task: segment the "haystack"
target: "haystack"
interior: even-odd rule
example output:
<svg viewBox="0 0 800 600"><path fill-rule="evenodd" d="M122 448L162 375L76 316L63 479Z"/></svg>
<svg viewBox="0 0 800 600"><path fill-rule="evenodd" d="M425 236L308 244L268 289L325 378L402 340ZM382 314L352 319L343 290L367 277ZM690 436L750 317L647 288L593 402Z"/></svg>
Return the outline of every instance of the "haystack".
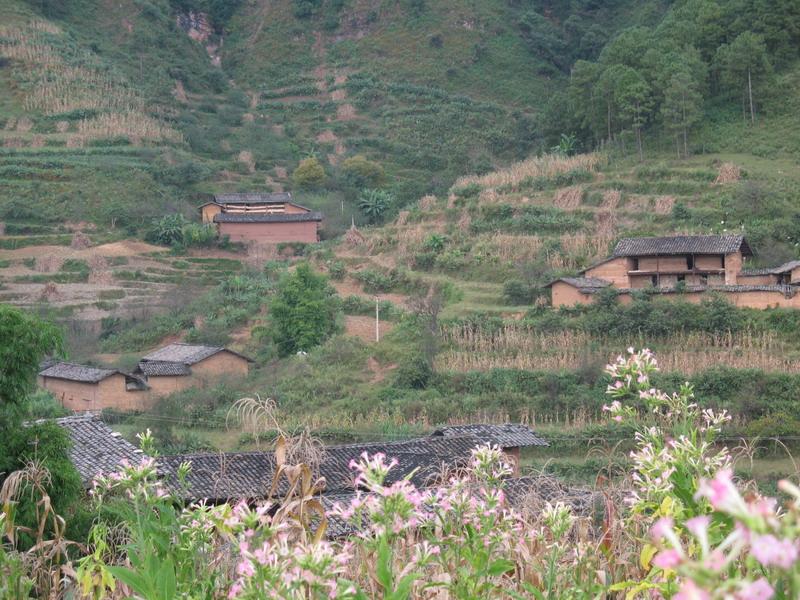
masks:
<svg viewBox="0 0 800 600"><path fill-rule="evenodd" d="M61 298L61 294L55 282L50 281L46 283L41 292L39 298L40 301L46 302L50 302Z"/></svg>
<svg viewBox="0 0 800 600"><path fill-rule="evenodd" d="M655 205L655 213L661 215L670 214L673 208L676 201L675 196L661 196L656 198Z"/></svg>
<svg viewBox="0 0 800 600"><path fill-rule="evenodd" d="M6 235L5 234L6 227L5 223L1 222L0 223L0 236Z"/></svg>
<svg viewBox="0 0 800 600"><path fill-rule="evenodd" d="M715 185L719 185L736 182L741 179L741 168L732 163L723 163L719 168L718 175L714 182Z"/></svg>
<svg viewBox="0 0 800 600"><path fill-rule="evenodd" d="M420 210L424 211L428 211L436 207L437 201L436 196L432 195L427 195L422 197L419 201L419 206Z"/></svg>
<svg viewBox="0 0 800 600"><path fill-rule="evenodd" d="M356 228L353 221L350 229L346 232L344 238L346 243L350 246L360 246L366 244L366 239L364 235Z"/></svg>
<svg viewBox="0 0 800 600"><path fill-rule="evenodd" d="M401 226L406 224L409 216L410 215L410 211L408 211L404 210L399 212L397 217L396 220L396 224Z"/></svg>
<svg viewBox="0 0 800 600"><path fill-rule="evenodd" d="M69 246L73 249L80 250L89 248L92 244L90 239L87 235L80 231L76 231L73 237Z"/></svg>

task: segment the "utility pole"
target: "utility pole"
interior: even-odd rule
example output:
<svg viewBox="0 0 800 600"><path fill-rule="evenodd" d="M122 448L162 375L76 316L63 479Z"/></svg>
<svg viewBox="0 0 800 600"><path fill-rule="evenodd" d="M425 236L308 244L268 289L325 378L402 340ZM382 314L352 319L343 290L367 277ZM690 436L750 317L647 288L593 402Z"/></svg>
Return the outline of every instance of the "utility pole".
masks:
<svg viewBox="0 0 800 600"><path fill-rule="evenodd" d="M379 315L379 300L378 296L375 296L375 341L378 342L380 341L380 336Z"/></svg>

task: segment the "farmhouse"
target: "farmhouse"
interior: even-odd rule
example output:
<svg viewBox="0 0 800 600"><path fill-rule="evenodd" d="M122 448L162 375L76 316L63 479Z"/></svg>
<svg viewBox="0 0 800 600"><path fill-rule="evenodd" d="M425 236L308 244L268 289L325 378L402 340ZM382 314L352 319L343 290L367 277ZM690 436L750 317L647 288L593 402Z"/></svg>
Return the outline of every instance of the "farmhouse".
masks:
<svg viewBox="0 0 800 600"><path fill-rule="evenodd" d="M231 193L215 195L213 200L204 204L200 207L203 223L216 223L219 236L228 236L231 241L248 243L252 242L262 244L288 242L299 242L312 243L317 242L319 225L323 219L322 214L292 202L291 194L287 192L279 193Z"/></svg>
<svg viewBox="0 0 800 600"><path fill-rule="evenodd" d="M115 369L101 368L59 361L43 364L38 377L39 386L52 392L56 399L67 409L78 412L96 411L108 408L125 411L150 409L161 396L192 387L203 386L213 379L228 375L235 376L246 376L249 371L250 358L223 347L173 343L143 357L132 374Z"/></svg>
<svg viewBox="0 0 800 600"><path fill-rule="evenodd" d="M797 293L800 282L800 261L793 261L775 268L752 270L744 269L745 261L754 255L743 235L704 235L700 236L683 236L628 238L619 241L611 257L597 263L580 272L578 277L563 277L549 284L553 306L571 306L591 303L599 293L607 288L614 288L622 302L631 302L633 292L646 289L653 293L674 295L680 293L682 298L691 302L700 302L707 291L716 291L738 306L755 308L784 307L800 308L800 297Z"/></svg>
<svg viewBox="0 0 800 600"><path fill-rule="evenodd" d="M250 358L223 347L210 346L181 343L174 343L168 345L142 357L134 373L146 381L155 396L165 395L191 387L196 387L221 376L246 376L249 371L249 364L253 362Z"/></svg>
<svg viewBox="0 0 800 600"><path fill-rule="evenodd" d="M147 384L139 377L114 369L106 369L65 362L53 362L39 371L38 382L41 387L52 392L54 396L65 408L75 411L95 411L107 408L114 408L122 410L131 410L147 408L150 404Z"/></svg>

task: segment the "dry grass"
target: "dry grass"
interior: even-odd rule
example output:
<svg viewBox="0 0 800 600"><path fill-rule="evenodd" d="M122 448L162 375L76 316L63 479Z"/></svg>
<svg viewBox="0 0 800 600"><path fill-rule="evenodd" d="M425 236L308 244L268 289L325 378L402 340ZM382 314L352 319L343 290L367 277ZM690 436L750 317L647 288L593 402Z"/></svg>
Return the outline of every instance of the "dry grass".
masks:
<svg viewBox="0 0 800 600"><path fill-rule="evenodd" d="M676 199L672 196L661 196L655 199L655 210L656 214L665 215L670 214L674 206Z"/></svg>
<svg viewBox="0 0 800 600"><path fill-rule="evenodd" d="M429 211L435 208L437 204L437 199L435 195L428 195L421 197L418 204L421 211Z"/></svg>
<svg viewBox="0 0 800 600"><path fill-rule="evenodd" d="M442 339L451 348L437 356L437 368L446 371L464 372L489 370L495 368L512 368L530 370L547 370L574 369L590 364L606 364L618 354L618 342L592 336L583 332L565 331L554 333L540 332L523 325L509 324L497 331L476 330L466 327L446 327L441 330ZM638 340L637 346L655 345L658 349L659 363L663 371L690 375L722 364L735 368L754 368L774 372L800 372L800 358L792 357L774 333L745 332L734 334L683 333L656 340Z"/></svg>
<svg viewBox="0 0 800 600"><path fill-rule="evenodd" d="M11 60L15 78L20 81L19 89L23 92L22 105L28 111L39 111L51 115L80 110L92 110L101 113L98 117L79 123L79 136L67 141L71 147L81 146L88 139L124 136L136 143L144 139L180 141L179 134L145 113L145 104L139 93L122 78L99 66L93 53L73 48L56 26L39 21L32 21L21 27L0 27L0 57ZM17 131L25 131L29 120L23 117L16 121ZM57 126L58 132L65 132L70 125L63 120Z"/></svg>
<svg viewBox="0 0 800 600"><path fill-rule="evenodd" d="M540 237L536 236L515 235L499 233L494 233L488 240L492 255L508 261L523 260L534 260L540 253L543 245L543 241Z"/></svg>
<svg viewBox="0 0 800 600"><path fill-rule="evenodd" d="M238 162L244 165L247 169L249 173L254 173L256 167L254 158L252 152L245 150L239 151L239 153L237 158Z"/></svg>
<svg viewBox="0 0 800 600"><path fill-rule="evenodd" d="M621 200L622 196L622 191L615 189L607 190L603 193L603 200L600 208L606 210L612 210L616 208L619 204Z"/></svg>
<svg viewBox="0 0 800 600"><path fill-rule="evenodd" d="M572 186L567 188L563 188L556 191L554 198L554 206L563 210L575 210L581 205L584 195L584 190L582 186Z"/></svg>
<svg viewBox="0 0 800 600"><path fill-rule="evenodd" d="M506 168L481 176L467 176L459 178L452 187L457 188L472 184L477 184L484 187L516 186L526 178L547 177L576 170L595 170L604 160L601 154L594 153L566 157L555 155L545 155L541 157L534 157L512 165Z"/></svg>

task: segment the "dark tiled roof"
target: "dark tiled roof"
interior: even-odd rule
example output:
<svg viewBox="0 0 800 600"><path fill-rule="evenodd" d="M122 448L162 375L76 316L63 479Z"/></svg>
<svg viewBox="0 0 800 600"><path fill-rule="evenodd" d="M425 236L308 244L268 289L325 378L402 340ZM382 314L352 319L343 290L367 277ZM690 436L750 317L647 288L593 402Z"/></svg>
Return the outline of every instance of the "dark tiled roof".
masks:
<svg viewBox="0 0 800 600"><path fill-rule="evenodd" d="M548 284L549 287L558 282L563 282L579 289L601 289L610 286L611 282L600 278L586 277L562 277Z"/></svg>
<svg viewBox="0 0 800 600"><path fill-rule="evenodd" d="M41 376L88 383L96 383L121 372L114 369L106 369L64 362L56 362L45 368L38 374Z"/></svg>
<svg viewBox="0 0 800 600"><path fill-rule="evenodd" d="M326 447L317 475L325 478L326 493L352 490L355 475L349 465L352 460L358 460L364 452L373 455L381 452L389 458L397 458L398 464L390 473L387 483L392 483L408 476L415 485L424 486L434 480L444 466L457 466L467 462L472 449L484 442L469 434L450 437L428 437L396 442L359 444ZM271 488L276 463L273 452L242 452L238 453L190 454L158 457L161 473L171 485L177 486L176 470L182 462L191 462L192 468L184 493L187 499L219 501L237 498L262 498ZM284 479L277 489L278 496L286 492L286 483Z"/></svg>
<svg viewBox="0 0 800 600"><path fill-rule="evenodd" d="M614 257L666 255L681 254L729 254L741 251L746 256L753 255L743 235L702 235L700 236L677 236L659 237L625 238L619 241L613 253Z"/></svg>
<svg viewBox="0 0 800 600"><path fill-rule="evenodd" d="M145 456L142 451L122 437L119 433L115 432L96 415L82 415L56 419L52 421L68 431L72 444L69 453L71 461L75 466L85 487L89 487L95 476L102 473L108 473L118 470L121 463L125 460L133 464L137 463ZM50 422L48 420L39 420L34 423Z"/></svg>
<svg viewBox="0 0 800 600"><path fill-rule="evenodd" d="M141 359L140 366L142 362L150 362L154 361L180 363L187 365L195 364L211 356L224 351L229 352L246 360L252 362L250 358L226 348L222 347L189 344L183 343L172 343L146 355Z"/></svg>
<svg viewBox="0 0 800 600"><path fill-rule="evenodd" d="M192 374L187 365L178 362L162 361L155 360L153 361L143 361L138 364L137 371L149 377L154 376L186 376Z"/></svg>
<svg viewBox="0 0 800 600"><path fill-rule="evenodd" d="M275 223L298 222L323 221L322 213L316 212L306 212L304 213L220 213L214 216L214 222L221 223Z"/></svg>
<svg viewBox="0 0 800 600"><path fill-rule="evenodd" d="M763 275L767 275L771 274L778 275L787 273L799 267L800 267L800 260L793 260L776 267L771 267L752 269L745 269L740 272L740 275L744 276Z"/></svg>
<svg viewBox="0 0 800 600"><path fill-rule="evenodd" d="M278 192L276 193L223 193L214 195L214 202L221 204L252 204L275 203L284 203L289 202L293 199L289 192Z"/></svg>
<svg viewBox="0 0 800 600"><path fill-rule="evenodd" d="M469 425L459 425L442 427L433 432L432 436L441 436L446 437L468 435L475 437L483 444L488 443L505 448L535 446L548 446L547 441L535 434L529 427L519 424L503 424L499 425L487 424L471 424Z"/></svg>

